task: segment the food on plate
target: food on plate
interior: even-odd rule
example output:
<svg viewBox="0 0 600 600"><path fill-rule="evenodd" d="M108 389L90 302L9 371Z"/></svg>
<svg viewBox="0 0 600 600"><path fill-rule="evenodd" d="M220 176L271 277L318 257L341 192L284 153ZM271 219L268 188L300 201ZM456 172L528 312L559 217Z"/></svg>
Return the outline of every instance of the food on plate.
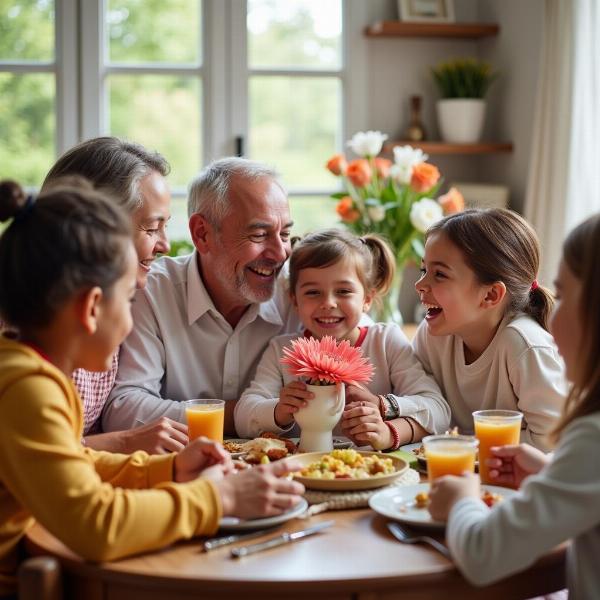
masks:
<svg viewBox="0 0 600 600"><path fill-rule="evenodd" d="M492 507L499 502L503 500L503 496L500 494L492 492L488 490L481 490L480 498L488 507ZM423 491L416 494L414 498L414 504L416 508L426 508L429 503L429 495L427 491Z"/></svg>
<svg viewBox="0 0 600 600"><path fill-rule="evenodd" d="M374 454L364 455L352 449L339 449L323 455L320 459L309 464L297 473L301 477L320 479L364 479L380 475L386 475L394 473L395 469L392 459Z"/></svg>
<svg viewBox="0 0 600 600"><path fill-rule="evenodd" d="M229 440L224 440L223 445L224 449L230 453L238 453L243 452L242 448L243 444L242 442L233 441Z"/></svg>
<svg viewBox="0 0 600 600"><path fill-rule="evenodd" d="M247 463L254 464L261 464L280 459L289 455L288 450L283 440L259 437L242 444L242 452L246 452L244 459Z"/></svg>

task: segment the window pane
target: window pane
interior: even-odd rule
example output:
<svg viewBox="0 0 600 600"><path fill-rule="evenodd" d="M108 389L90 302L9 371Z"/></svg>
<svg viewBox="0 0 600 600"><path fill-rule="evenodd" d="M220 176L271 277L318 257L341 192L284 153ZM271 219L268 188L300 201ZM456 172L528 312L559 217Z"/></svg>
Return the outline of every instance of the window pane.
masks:
<svg viewBox="0 0 600 600"><path fill-rule="evenodd" d="M198 172L201 162L201 127L200 123L201 101L201 84L198 78L154 75L114 75L107 78L111 134L127 138L159 151L167 158L172 168L170 179L171 186L187 186L190 180Z"/></svg>
<svg viewBox="0 0 600 600"><path fill-rule="evenodd" d="M306 67L314 69L336 69L342 66L341 54L342 12L341 0L248 0L247 26L248 32L248 54L250 67Z"/></svg>
<svg viewBox="0 0 600 600"><path fill-rule="evenodd" d="M54 57L54 0L0 0L0 60L29 60L52 61Z"/></svg>
<svg viewBox="0 0 600 600"><path fill-rule="evenodd" d="M302 236L310 232L320 229L331 227L342 227L335 209L336 205L336 201L326 196L292 196L290 199L291 212L294 223L292 234L295 236Z"/></svg>
<svg viewBox="0 0 600 600"><path fill-rule="evenodd" d="M190 241L190 237L187 212L187 197L178 196L172 195L171 212L171 218L168 223L167 229L168 237L171 242L178 242L183 240Z"/></svg>
<svg viewBox="0 0 600 600"><path fill-rule="evenodd" d="M249 118L249 136L250 156L254 159L264 161L277 167L282 173L285 185L289 188L302 188L306 189L331 188L331 178L324 165L328 158L335 153L341 129L341 82L336 78L285 77L271 77L255 76L250 79L249 90L250 113Z"/></svg>
<svg viewBox="0 0 600 600"><path fill-rule="evenodd" d="M0 149L0 177L10 177L25 185L38 187L55 159L55 79L53 74L22 74L0 73Z"/></svg>
<svg viewBox="0 0 600 600"><path fill-rule="evenodd" d="M106 20L110 61L132 63L199 63L201 43L201 17L200 0L110 0L107 5Z"/></svg>

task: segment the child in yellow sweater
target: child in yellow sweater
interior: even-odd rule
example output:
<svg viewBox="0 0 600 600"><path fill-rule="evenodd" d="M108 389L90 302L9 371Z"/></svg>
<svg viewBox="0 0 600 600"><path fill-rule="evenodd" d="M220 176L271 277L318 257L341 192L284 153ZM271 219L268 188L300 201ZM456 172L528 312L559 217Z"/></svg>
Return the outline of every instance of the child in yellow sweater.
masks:
<svg viewBox="0 0 600 600"><path fill-rule="evenodd" d="M81 446L82 408L78 394L69 376L77 367L99 372L108 368L114 351L131 329L130 303L135 290L136 262L128 217L102 194L83 187L53 187L35 202L12 182L0 182L0 222L13 220L0 238L0 318L17 326L19 339L0 338L0 571L0 597L15 593L21 539L35 519L74 551L89 560L104 561L165 546L181 538L214 533L223 514L248 518L278 514L299 502L302 485L280 477L291 468L281 463L235 474L228 454L218 445L204 439L196 440L178 454L152 456L140 451L128 456L95 451Z"/></svg>

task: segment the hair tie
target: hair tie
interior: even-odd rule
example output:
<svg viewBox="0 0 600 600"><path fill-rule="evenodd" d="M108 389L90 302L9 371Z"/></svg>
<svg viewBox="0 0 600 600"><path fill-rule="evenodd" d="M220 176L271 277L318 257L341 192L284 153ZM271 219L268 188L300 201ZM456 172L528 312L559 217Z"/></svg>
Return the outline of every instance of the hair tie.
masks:
<svg viewBox="0 0 600 600"><path fill-rule="evenodd" d="M31 194L27 196L26 201L23 206L18 209L14 216L14 221L19 222L23 221L31 212L35 204L35 198Z"/></svg>
<svg viewBox="0 0 600 600"><path fill-rule="evenodd" d="M531 285L530 290L530 292L532 292L538 289L539 285L538 286L538 282L535 278Z"/></svg>

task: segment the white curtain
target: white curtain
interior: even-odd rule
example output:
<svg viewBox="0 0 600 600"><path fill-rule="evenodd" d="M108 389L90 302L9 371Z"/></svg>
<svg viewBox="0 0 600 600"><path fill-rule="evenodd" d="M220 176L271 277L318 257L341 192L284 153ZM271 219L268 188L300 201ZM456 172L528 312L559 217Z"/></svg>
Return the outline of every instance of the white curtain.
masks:
<svg viewBox="0 0 600 600"><path fill-rule="evenodd" d="M598 0L546 0L544 40L536 103L531 162L525 207L525 216L536 229L542 244L542 263L539 280L549 286L556 273L564 237L571 228L591 214L600 210L600 51L600 8Z"/></svg>

